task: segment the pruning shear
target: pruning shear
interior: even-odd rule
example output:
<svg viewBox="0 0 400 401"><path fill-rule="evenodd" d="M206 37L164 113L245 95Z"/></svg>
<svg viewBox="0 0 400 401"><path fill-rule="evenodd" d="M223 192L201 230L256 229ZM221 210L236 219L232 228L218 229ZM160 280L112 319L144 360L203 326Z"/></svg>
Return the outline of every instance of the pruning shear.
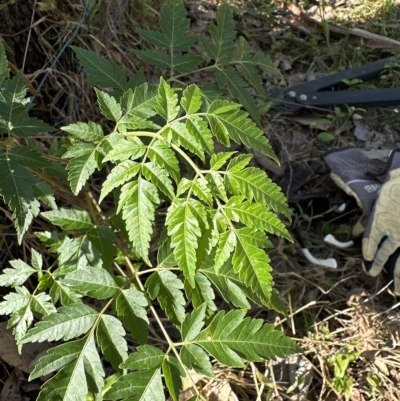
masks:
<svg viewBox="0 0 400 401"><path fill-rule="evenodd" d="M273 114L295 114L306 110L311 107L325 108L327 109L345 104L349 106L362 107L368 107L400 105L400 88L376 89L345 91L341 90L347 87L346 82L355 79L359 79L363 81L367 81L379 76L382 71L388 68L395 68L400 69L400 57L391 57L353 68L305 83L293 86L285 90L274 90L268 98L274 102L269 112Z"/></svg>

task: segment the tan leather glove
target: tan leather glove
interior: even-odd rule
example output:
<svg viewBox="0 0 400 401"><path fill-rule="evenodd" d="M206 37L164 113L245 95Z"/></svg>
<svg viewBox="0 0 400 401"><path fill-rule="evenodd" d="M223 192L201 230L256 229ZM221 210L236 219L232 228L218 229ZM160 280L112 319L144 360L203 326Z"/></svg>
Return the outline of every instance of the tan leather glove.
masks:
<svg viewBox="0 0 400 401"><path fill-rule="evenodd" d="M360 236L364 231L372 211L374 203L381 186L381 182L377 179L369 174L369 160L359 148L343 148L333 150L325 154L323 158L330 171L330 176L339 188L356 199L358 206L362 209L363 213L359 220L353 228L352 232L355 237Z"/></svg>
<svg viewBox="0 0 400 401"><path fill-rule="evenodd" d="M388 279L393 281L392 289L396 295L400 295L400 260L398 256L400 255L400 150L392 151L386 170L380 177L383 182L382 187L377 199L366 228L362 242L362 248L364 259L364 268L370 275L374 277L381 273L384 267L387 273Z"/></svg>

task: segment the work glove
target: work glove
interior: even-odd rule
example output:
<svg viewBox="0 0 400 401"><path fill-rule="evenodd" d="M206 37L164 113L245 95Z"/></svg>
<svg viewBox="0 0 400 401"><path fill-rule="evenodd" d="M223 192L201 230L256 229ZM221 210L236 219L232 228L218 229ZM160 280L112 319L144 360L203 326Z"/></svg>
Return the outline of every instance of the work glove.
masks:
<svg viewBox="0 0 400 401"><path fill-rule="evenodd" d="M377 177L383 184L379 193L363 236L362 247L364 261L363 265L365 270L373 277L379 275L385 266L388 280L393 281L391 288L395 295L400 295L400 186L400 150L396 150L391 153L387 166L384 172Z"/></svg>
<svg viewBox="0 0 400 401"><path fill-rule="evenodd" d="M354 197L358 205L362 210L362 215L353 228L352 232L353 236L358 237L363 233L371 215L374 203L381 186L381 181L377 178L373 177L369 172L369 160L361 150L357 148L344 148L342 149L332 150L324 155L323 158L330 172L330 176L337 186L349 195Z"/></svg>

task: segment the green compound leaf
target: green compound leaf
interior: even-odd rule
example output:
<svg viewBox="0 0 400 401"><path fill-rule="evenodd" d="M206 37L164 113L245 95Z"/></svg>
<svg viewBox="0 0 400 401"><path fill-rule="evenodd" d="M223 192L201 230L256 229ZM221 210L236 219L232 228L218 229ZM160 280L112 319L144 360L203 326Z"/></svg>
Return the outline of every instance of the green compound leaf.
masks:
<svg viewBox="0 0 400 401"><path fill-rule="evenodd" d="M217 308L214 302L215 296L211 283L205 275L198 272L196 272L195 279L195 288L192 288L190 284L185 280L184 286L187 298L192 300L192 305L196 308L200 307L204 302L206 305L206 314L208 318L214 312L218 309Z"/></svg>
<svg viewBox="0 0 400 401"><path fill-rule="evenodd" d="M224 232L220 235L220 239L218 243L214 261L215 261L214 269L217 273L220 268L229 258L236 246L236 238L235 234L233 230L229 230Z"/></svg>
<svg viewBox="0 0 400 401"><path fill-rule="evenodd" d="M236 36L235 26L232 11L230 7L227 3L223 3L217 10L217 26L213 23L210 24L210 32L212 39L211 43L208 38L201 37L201 41L210 58L216 60L216 64L219 61L223 62L227 61L230 57Z"/></svg>
<svg viewBox="0 0 400 401"><path fill-rule="evenodd" d="M179 401L179 396L183 387L181 376L185 376L185 373L179 361L175 357L167 356L164 360L162 364L162 370L165 382L170 395L174 401Z"/></svg>
<svg viewBox="0 0 400 401"><path fill-rule="evenodd" d="M201 91L200 90L198 86L194 84L190 84L192 85L187 86L183 92L181 102L182 107L184 108L187 114L191 114L195 113L199 111L202 105Z"/></svg>
<svg viewBox="0 0 400 401"><path fill-rule="evenodd" d="M168 228L168 233L171 237L171 246L174 250L174 255L179 267L182 271L192 287L194 287L194 278L196 267L196 251L199 239L202 233L200 227L208 225L205 208L203 204L193 199L186 200L175 198L167 213L166 224Z"/></svg>
<svg viewBox="0 0 400 401"><path fill-rule="evenodd" d="M96 299L107 299L111 297L119 290L119 286L115 282L111 275L103 268L97 268L88 266L70 273L65 276L63 282L71 287L75 291L83 295L87 295Z"/></svg>
<svg viewBox="0 0 400 401"><path fill-rule="evenodd" d="M34 198L33 189L33 185L37 184L37 180L29 170L22 166L10 157L4 152L0 151L0 189L4 200L13 213L14 222L16 226L18 237L18 242L21 243L23 234L26 232L33 218L39 214L39 202Z"/></svg>
<svg viewBox="0 0 400 401"><path fill-rule="evenodd" d="M128 348L125 338L125 331L120 321L113 316L103 314L99 321L96 332L97 341L104 355L114 368L114 369L118 369L121 362L125 360L128 356L127 352Z"/></svg>
<svg viewBox="0 0 400 401"><path fill-rule="evenodd" d="M139 117L143 119L149 118L155 115L154 106L157 105L157 85L149 85L148 83L144 83L139 86L133 91L130 89L124 93L121 99L121 105L125 110L127 114Z"/></svg>
<svg viewBox="0 0 400 401"><path fill-rule="evenodd" d="M221 88L226 84L233 95L238 99L241 104L248 112L257 124L260 125L260 118L255 101L248 84L241 77L233 67L228 67L228 68L217 70L217 82Z"/></svg>
<svg viewBox="0 0 400 401"><path fill-rule="evenodd" d="M212 258L206 266L202 266L199 271L207 277L211 281L222 297L227 302L233 304L236 308L249 309L250 305L245 295L249 296L245 290L247 287L244 286L237 273L233 269L231 260L228 260L218 271L214 271ZM252 293L250 289L248 292ZM245 287L245 289L241 288Z"/></svg>
<svg viewBox="0 0 400 401"><path fill-rule="evenodd" d="M160 367L165 357L165 355L160 349L153 346L147 345L142 345L137 348L137 352L132 352L129 356L120 366L123 369L139 370L143 370L154 369Z"/></svg>
<svg viewBox="0 0 400 401"><path fill-rule="evenodd" d="M134 54L138 56L141 59L150 64L154 65L154 66L159 68L164 69L170 68L173 63L173 58L171 61L171 56L157 50L139 50L133 49Z"/></svg>
<svg viewBox="0 0 400 401"><path fill-rule="evenodd" d="M68 149L68 151L63 156L63 158L71 158L67 166L68 174L68 178L71 188L75 195L79 193L83 186L89 178L99 166L100 161L102 157L102 150L100 144L96 146L88 143L79 143Z"/></svg>
<svg viewBox="0 0 400 401"><path fill-rule="evenodd" d="M221 152L212 155L211 158L210 162L210 166L211 170L216 171L220 170L226 163L229 158L234 154L237 152Z"/></svg>
<svg viewBox="0 0 400 401"><path fill-rule="evenodd" d="M65 366L59 372L43 385L42 389L38 397L38 401L44 401L60 399L65 400L85 400L89 391L91 392L99 399L104 383L104 372L100 358L98 354L94 340L93 334L78 341L61 345L50 350L47 355L39 361L41 371L52 371L56 370L61 366ZM36 371L35 377L40 377L37 376L40 371Z"/></svg>
<svg viewBox="0 0 400 401"><path fill-rule="evenodd" d="M243 201L243 197L239 196L231 197L225 206L225 210L228 218L234 221L242 223L248 227L252 228L254 227L261 231L265 231L285 238L292 242L291 237L283 223L279 219L276 214L270 211L264 206L255 202Z"/></svg>
<svg viewBox="0 0 400 401"><path fill-rule="evenodd" d="M208 154L213 155L214 153L214 144L211 132L207 126L206 122L199 116L193 115L188 117L185 124L187 130L190 135L194 138L201 144L202 148L206 150Z"/></svg>
<svg viewBox="0 0 400 401"><path fill-rule="evenodd" d="M157 299L161 306L165 311L171 322L178 326L179 326L185 317L185 300L182 291L183 287L183 283L179 280L175 274L167 270L164 270L154 273L146 280L146 287L151 299Z"/></svg>
<svg viewBox="0 0 400 401"><path fill-rule="evenodd" d="M99 106L102 113L108 119L113 121L117 121L121 118L122 114L122 110L121 106L115 99L115 98L100 90L96 88L95 89Z"/></svg>
<svg viewBox="0 0 400 401"><path fill-rule="evenodd" d="M206 310L206 304L204 303L199 307L194 310L191 314L186 315L181 327L181 331L183 340L188 342L192 340L199 334L205 323L204 322Z"/></svg>
<svg viewBox="0 0 400 401"><path fill-rule="evenodd" d="M102 400L114 400L135 401L165 401L165 397L161 375L161 369L149 369L151 370L141 371L124 375L120 377L104 395Z"/></svg>
<svg viewBox="0 0 400 401"><path fill-rule="evenodd" d="M135 162L130 160L126 160L114 167L103 184L102 189L100 194L99 203L115 188L122 185L126 182L136 177L139 172L141 167L140 163Z"/></svg>
<svg viewBox="0 0 400 401"><path fill-rule="evenodd" d="M65 131L77 138L88 142L95 141L99 141L103 139L104 135L102 127L100 125L90 121L89 123L78 122L75 124L71 124L65 127L62 127L61 130Z"/></svg>
<svg viewBox="0 0 400 401"><path fill-rule="evenodd" d="M127 87L126 75L123 69L114 61L110 62L99 56L96 53L73 46L71 47L77 56L80 63L85 69L85 70L88 75L87 81L102 88L106 88L110 87L125 90Z"/></svg>
<svg viewBox="0 0 400 401"><path fill-rule="evenodd" d="M273 280L272 282L270 261L269 257L263 250L259 248L257 234L260 234L254 229L246 228L242 228L238 230L235 230L236 240L236 248L232 260L234 269L246 286L250 288L262 299L269 301L271 297Z"/></svg>
<svg viewBox="0 0 400 401"><path fill-rule="evenodd" d="M187 17L185 8L182 1L178 0L166 0L160 11L160 26L167 38L171 49L184 51L191 47L197 38L193 36L189 36L186 34L189 28L190 21Z"/></svg>
<svg viewBox="0 0 400 401"><path fill-rule="evenodd" d="M18 311L27 306L30 300L30 294L28 290L24 287L16 287L16 292L12 292L4 296L4 300L0 304L0 315L11 314ZM8 326L11 327L13 326Z"/></svg>
<svg viewBox="0 0 400 401"><path fill-rule="evenodd" d="M148 306L148 302L143 293L135 289L134 288L122 290L116 301L116 308L118 317L120 317L125 327L140 344L146 344L148 340L148 326L149 322L146 309Z"/></svg>
<svg viewBox="0 0 400 401"><path fill-rule="evenodd" d="M58 280L54 280L50 290L50 295L52 299L53 304L56 304L59 300L62 306L67 306L78 303L82 303L81 299L81 295L74 292L70 287L66 285L62 282Z"/></svg>
<svg viewBox="0 0 400 401"><path fill-rule="evenodd" d="M145 178L150 181L166 195L171 200L175 198L174 189L172 183L166 171L153 162L148 162L141 165L141 171Z"/></svg>
<svg viewBox="0 0 400 401"><path fill-rule="evenodd" d="M178 96L168 83L164 79L163 77L160 77L160 83L158 88L157 101L157 105L154 107L158 114L164 118L168 122L169 122L175 119L179 113L180 107L178 104Z"/></svg>
<svg viewBox="0 0 400 401"><path fill-rule="evenodd" d="M36 270L21 260L14 260L9 262L13 268L5 268L0 276L0 286L7 287L13 287L20 286L33 274L38 272Z"/></svg>
<svg viewBox="0 0 400 401"><path fill-rule="evenodd" d="M158 195L157 188L151 183L141 178L138 181L129 183L124 185L121 190L121 195L119 203L119 209L122 208L122 217L125 221L130 240L134 249L135 254L140 257L149 265L151 265L148 255L148 251L150 244L151 236L153 229L152 225L155 215L155 205L159 204L160 200Z"/></svg>
<svg viewBox="0 0 400 401"><path fill-rule="evenodd" d="M174 57L172 65L172 68L176 69L178 72L183 73L191 73L198 65L201 60L201 57L188 54L183 54L185 55L179 55Z"/></svg>
<svg viewBox="0 0 400 401"><path fill-rule="evenodd" d="M243 72L246 78L257 90L262 96L265 90L260 76L257 71L256 67L261 68L265 72L270 75L281 75L278 68L274 66L272 60L267 56L261 53L257 53L252 56L250 54L251 50L250 46L245 39L241 36L238 41L238 55L239 59L234 61L236 65L238 65Z"/></svg>
<svg viewBox="0 0 400 401"><path fill-rule="evenodd" d="M103 262L103 267L106 269L110 267L113 260L117 252L116 246L115 245L116 241L116 237L112 229L105 225L99 225L93 227L87 234L90 241L96 248L101 254Z"/></svg>
<svg viewBox="0 0 400 401"><path fill-rule="evenodd" d="M44 132L54 132L56 128L54 128L40 120L34 117L31 117L26 114L18 114L12 116L10 120L10 128L12 133L19 137L28 137L32 135L38 135Z"/></svg>
<svg viewBox="0 0 400 401"><path fill-rule="evenodd" d="M189 369L194 369L198 374L203 374L209 377L214 377L214 371L212 366L209 360L209 357L204 350L200 347L194 344L187 344L181 348L180 356L182 361Z"/></svg>
<svg viewBox="0 0 400 401"><path fill-rule="evenodd" d="M33 169L46 168L50 168L51 164L49 161L42 157L42 153L35 147L27 145L26 146L20 145L11 149L8 154L11 161L33 170Z"/></svg>
<svg viewBox="0 0 400 401"><path fill-rule="evenodd" d="M54 306L51 301L51 297L48 294L44 293L37 293L39 294L32 295L30 304L32 311L36 313L36 315L42 316L46 316L56 312L56 308Z"/></svg>
<svg viewBox="0 0 400 401"><path fill-rule="evenodd" d="M60 226L64 230L86 231L93 228L93 224L89 215L86 211L77 209L60 208L62 209L46 212L42 212L42 216L49 220L54 224Z"/></svg>
<svg viewBox="0 0 400 401"><path fill-rule="evenodd" d="M148 156L152 162L157 164L161 167L165 168L169 175L177 182L179 181L180 177L180 172L178 159L176 157L174 151L170 147L170 146L167 142L160 140L156 140L149 145L148 150Z"/></svg>
<svg viewBox="0 0 400 401"><path fill-rule="evenodd" d="M255 362L259 362L263 359L275 359L279 357L283 358L291 354L302 351L294 341L283 335L281 331L275 330L273 325L267 324L263 324L263 319L252 319L246 316L246 310L234 310L227 313L223 311L218 313L208 327L204 328L192 342L201 346L220 362L228 366L242 368L245 366L242 359Z"/></svg>
<svg viewBox="0 0 400 401"><path fill-rule="evenodd" d="M164 131L164 135L166 135L168 142L172 142L189 150L198 156L203 162L205 159L204 152L199 142L197 135L197 131L193 130L189 131L186 126L186 125L180 122L174 122Z"/></svg>
<svg viewBox="0 0 400 401"><path fill-rule="evenodd" d="M262 130L258 128L252 120L248 118L248 114L242 110L238 109L223 113L216 113L211 111L213 104L211 104L208 113L213 115L214 127L214 135L222 135L227 136L239 144L243 144L264 154L270 157L277 162L279 162L269 143L269 142Z"/></svg>
<svg viewBox="0 0 400 401"><path fill-rule="evenodd" d="M290 219L290 214L285 197L282 192L280 187L269 179L264 171L254 167L249 167L239 171L233 170L227 170L225 176L225 183L234 195L243 195L250 201L254 200L262 205L272 209L283 214Z"/></svg>
<svg viewBox="0 0 400 401"><path fill-rule="evenodd" d="M120 140L116 146L104 157L103 162L110 161L124 161L128 159L134 160L140 158L146 151L146 147L140 139L136 137L132 137L134 138L124 139Z"/></svg>
<svg viewBox="0 0 400 401"><path fill-rule="evenodd" d="M73 305L59 308L57 312L44 317L42 321L38 322L24 337L20 342L22 344L30 342L57 341L61 339L65 341L86 333L92 326L98 316L98 312L86 305L80 304Z"/></svg>

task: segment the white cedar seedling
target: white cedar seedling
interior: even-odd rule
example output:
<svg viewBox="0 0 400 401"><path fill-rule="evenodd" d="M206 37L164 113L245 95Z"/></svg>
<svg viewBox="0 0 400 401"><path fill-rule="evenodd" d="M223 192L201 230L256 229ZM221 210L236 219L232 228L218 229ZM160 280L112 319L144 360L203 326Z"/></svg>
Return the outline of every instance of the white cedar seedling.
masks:
<svg viewBox="0 0 400 401"><path fill-rule="evenodd" d="M18 345L38 341L62 341L41 358L30 375L30 380L55 373L42 387L38 400L166 400L165 387L174 401L178 400L183 378L191 369L208 376L214 376L210 356L229 367L244 367L243 360L254 361L286 356L301 350L294 342L261 320L246 317L250 301L286 313L273 285L270 262L265 249L272 246L267 234L291 238L276 212L289 216L286 200L278 186L260 169L249 166L251 155L232 152L214 153L215 139L229 148L231 141L247 146L277 160L263 132L241 107L245 107L257 122L259 117L248 86L234 66L238 66L246 79L258 90L263 89L255 65L273 72L270 60L262 54L249 55L249 45L241 38L237 41L231 10L224 4L217 11L217 25L210 24L211 39L199 38L212 62L198 70L215 70L219 88L208 86L202 89L193 83L182 88L181 78L196 69L200 59L188 51L198 38L185 35L190 25L181 0L167 0L160 13L160 31L138 31L143 38L155 46L155 50L134 50L142 59L168 71L166 81L162 76L158 85L147 84L141 71L129 79L117 63L108 61L87 50L72 47L95 89L100 113L115 124L110 133L94 122L80 122L61 128L70 135L70 144L63 156L67 160L68 180L73 193L78 194L96 170L101 170L107 162L112 168L101 188L99 204L105 199L115 199L115 208L105 213L57 207L48 183L37 180L35 171L52 167L33 144L16 146L11 143L0 154L0 187L3 198L13 212L19 240L40 211L40 201L53 208L40 214L58 227L59 231L35 233L45 246L57 256L57 263L45 268L41 255L32 249L31 265L14 259L0 277L0 285L14 288L0 304L0 313L10 316L9 327L13 327ZM5 82L8 73L4 50L0 46L0 77L3 83L0 112L2 133L17 138L52 130L49 126L27 116L29 105L25 100L25 86L20 74ZM149 315L168 344L160 349L148 343ZM159 316L160 308L181 337L173 339ZM216 291L233 308L229 311L219 311L214 301ZM116 373L106 379L102 360L104 356ZM38 285L32 292L23 285L32 275L37 277ZM240 104L220 96L225 85ZM131 336L138 346L133 352L128 351L127 336ZM150 252L158 241L157 257ZM180 88L171 87L172 82L179 82ZM190 312L184 307L189 300L191 304ZM203 399L199 393L193 400Z"/></svg>

